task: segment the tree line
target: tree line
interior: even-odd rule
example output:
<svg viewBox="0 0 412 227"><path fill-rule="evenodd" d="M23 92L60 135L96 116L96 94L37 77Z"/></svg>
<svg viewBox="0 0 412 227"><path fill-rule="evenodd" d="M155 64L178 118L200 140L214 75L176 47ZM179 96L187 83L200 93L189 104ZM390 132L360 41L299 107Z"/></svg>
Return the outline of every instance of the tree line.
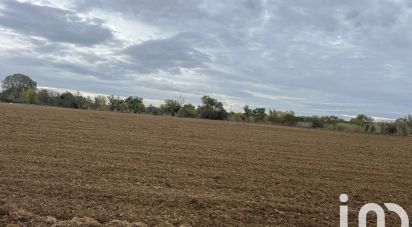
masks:
<svg viewBox="0 0 412 227"><path fill-rule="evenodd" d="M151 105L145 106L142 97L136 96L130 96L124 99L118 96L97 96L93 98L84 96L79 93L74 93L68 92L60 93L44 89L37 89L37 83L28 76L21 74L13 74L5 78L2 82L2 90L0 94L0 101L5 102L35 104L55 106L66 108L99 110L100 111L110 111L128 113L142 113L156 115L167 115L175 117L198 118L216 120L225 120L241 122L268 123L280 125L301 127L308 128L317 128L341 131L396 135L412 135L412 116L410 115L404 118L400 118L393 122L375 122L372 117L362 114L360 114L354 118L347 120L334 116L296 116L293 111L266 110L264 107L252 108L247 105L243 106L243 112L228 112L224 107L222 102L216 99L206 95L201 98L201 105L197 106L186 102L182 99L167 99L158 107Z"/></svg>

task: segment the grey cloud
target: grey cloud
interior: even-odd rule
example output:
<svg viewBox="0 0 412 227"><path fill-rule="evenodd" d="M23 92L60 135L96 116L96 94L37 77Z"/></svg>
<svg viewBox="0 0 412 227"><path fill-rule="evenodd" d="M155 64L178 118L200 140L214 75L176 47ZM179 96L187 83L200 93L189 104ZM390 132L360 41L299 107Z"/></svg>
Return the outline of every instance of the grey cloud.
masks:
<svg viewBox="0 0 412 227"><path fill-rule="evenodd" d="M102 21L97 20L89 21L85 21L72 12L46 6L40 6L27 3L23 3L7 0L1 3L6 7L0 14L0 25L28 35L40 36L53 41L71 43L85 45L91 45L101 43L111 39L112 35L111 31L102 25Z"/></svg>
<svg viewBox="0 0 412 227"><path fill-rule="evenodd" d="M161 71L174 72L178 72L180 68L192 68L205 67L206 63L211 62L208 56L195 48L196 36L190 36L190 34L180 34L166 39L152 40L136 45L127 48L124 53L128 55L136 70L142 73L148 73Z"/></svg>
<svg viewBox="0 0 412 227"><path fill-rule="evenodd" d="M145 18L152 23L159 24L182 22L189 22L188 18L195 20L203 19L207 15L201 12L201 11L198 7L201 3L201 1L195 0L178 0L174 1L164 0L159 0L155 1L149 0L141 0L137 1L131 0L120 0L116 1L98 0L78 0L77 9L79 10L100 8L101 9L106 9L110 11L116 11L142 18L143 19Z"/></svg>
<svg viewBox="0 0 412 227"><path fill-rule="evenodd" d="M161 99L172 97L178 93L197 98L203 94L215 94L228 100L241 100L253 106L281 109L291 109L304 114L327 114L331 113L353 115L362 112L385 117L399 117L411 111L412 106L410 102L412 81L409 64L412 60L412 16L411 5L408 1L374 0L354 0L340 1L318 0L313 1L299 0L294 1L236 0L223 1L215 0L121 0L117 1L101 0L74 0L72 11L63 10L7 1L8 6L1 11L0 25L18 31L21 36L36 35L49 39L47 44L31 42L37 47L24 53L24 57L33 59L25 66L17 67L18 63L9 56L0 56L0 61L11 63L2 69L23 69L27 72L47 73L47 68L61 71L57 80L61 87L70 84L72 89L91 76L89 90L102 87L108 89L105 93L136 94L144 97ZM96 11L155 28L159 32L150 39L138 44L127 41L103 42L112 39L110 31L103 26L110 22L102 20L81 21L77 13L92 14ZM54 61L53 56L76 56L82 64L68 60ZM88 48L79 50L79 46L55 44L59 42L75 43ZM69 72L64 80L65 70L76 74L79 78L73 78ZM272 97L292 97L296 99L277 99ZM41 62L42 68L37 68L34 62ZM81 30L73 34L78 26L88 31ZM124 88L109 86L111 82ZM134 34L139 39L139 27ZM92 48L94 43L102 43L98 47ZM87 85L82 84L82 90L87 90ZM23 55L23 53L14 53L10 56ZM110 35L102 35L105 29ZM194 73L187 75L187 69Z"/></svg>

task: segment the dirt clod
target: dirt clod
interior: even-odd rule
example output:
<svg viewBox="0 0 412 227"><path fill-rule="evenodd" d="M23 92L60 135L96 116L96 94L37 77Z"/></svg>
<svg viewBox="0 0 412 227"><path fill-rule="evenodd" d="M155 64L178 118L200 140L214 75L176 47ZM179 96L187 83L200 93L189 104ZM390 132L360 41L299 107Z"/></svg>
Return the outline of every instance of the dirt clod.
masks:
<svg viewBox="0 0 412 227"><path fill-rule="evenodd" d="M155 227L176 227L172 224L168 223L161 223L154 226Z"/></svg>
<svg viewBox="0 0 412 227"><path fill-rule="evenodd" d="M8 215L9 214L9 210L8 209L4 207L0 207L0 217L6 215Z"/></svg>

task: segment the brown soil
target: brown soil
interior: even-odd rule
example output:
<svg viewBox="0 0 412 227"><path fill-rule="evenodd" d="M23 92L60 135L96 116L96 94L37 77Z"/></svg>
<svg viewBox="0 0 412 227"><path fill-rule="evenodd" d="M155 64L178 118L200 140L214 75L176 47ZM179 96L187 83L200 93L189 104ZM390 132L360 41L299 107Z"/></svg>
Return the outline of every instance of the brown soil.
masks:
<svg viewBox="0 0 412 227"><path fill-rule="evenodd" d="M13 224L32 226L29 216L56 223L88 219L106 225L112 222L142 222L151 226L161 223L170 223L177 226L185 223L200 226L339 226L339 195L346 192L349 196L350 222L355 225L359 208L369 202L379 203L388 202L398 203L412 216L412 139L408 137L395 137L344 133L273 126L178 118L66 109L49 107L0 104L0 202L0 225ZM396 215L388 213L386 217L389 226L400 223ZM24 218L15 217L20 211ZM16 207L15 211L7 206Z"/></svg>

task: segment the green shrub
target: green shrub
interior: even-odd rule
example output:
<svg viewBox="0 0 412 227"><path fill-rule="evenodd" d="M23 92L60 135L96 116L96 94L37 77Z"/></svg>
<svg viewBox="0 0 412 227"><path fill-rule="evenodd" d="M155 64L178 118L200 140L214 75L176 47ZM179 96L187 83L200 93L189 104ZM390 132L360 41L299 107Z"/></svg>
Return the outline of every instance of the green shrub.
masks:
<svg viewBox="0 0 412 227"><path fill-rule="evenodd" d="M336 130L340 131L349 132L364 132L364 131L363 127L358 125L346 123L337 123L336 126Z"/></svg>
<svg viewBox="0 0 412 227"><path fill-rule="evenodd" d="M196 108L191 104L185 104L184 106L179 109L177 116L180 117L184 117L193 118L197 117L198 114Z"/></svg>
<svg viewBox="0 0 412 227"><path fill-rule="evenodd" d="M197 113L198 111L200 117L204 119L219 120L225 120L228 118L228 114L226 110L224 109L223 104L223 103L209 96L203 96L201 99L203 105L199 106L197 110Z"/></svg>
<svg viewBox="0 0 412 227"><path fill-rule="evenodd" d="M296 125L297 127L306 128L313 128L313 123L311 122L297 122Z"/></svg>

